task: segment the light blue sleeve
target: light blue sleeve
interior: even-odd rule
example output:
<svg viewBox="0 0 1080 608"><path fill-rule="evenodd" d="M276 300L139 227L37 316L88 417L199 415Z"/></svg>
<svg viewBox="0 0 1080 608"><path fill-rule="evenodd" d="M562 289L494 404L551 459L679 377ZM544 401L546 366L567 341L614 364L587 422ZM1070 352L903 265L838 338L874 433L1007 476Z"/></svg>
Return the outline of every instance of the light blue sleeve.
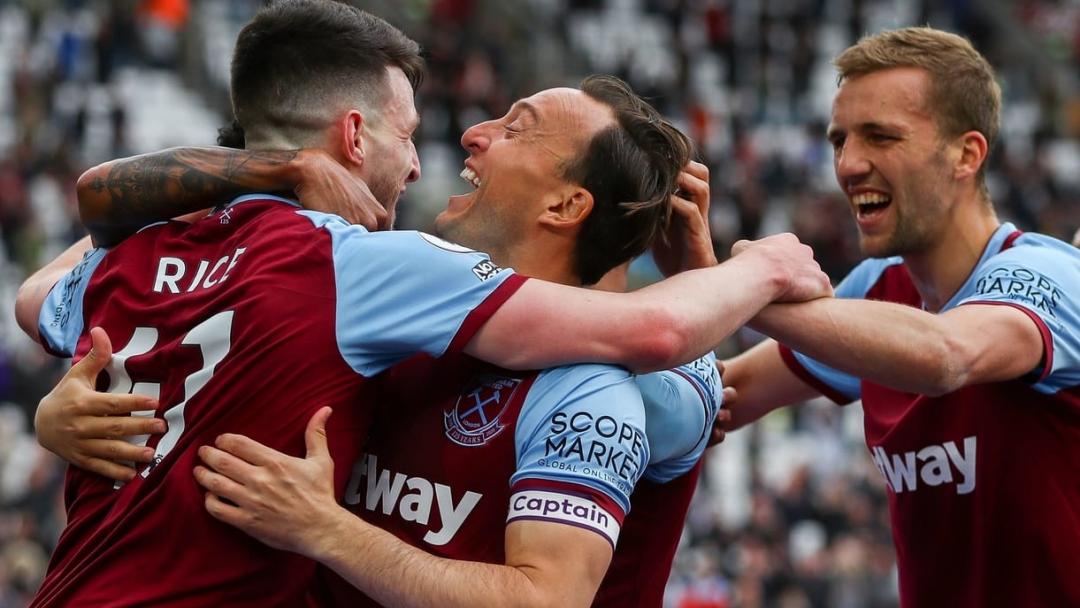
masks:
<svg viewBox="0 0 1080 608"><path fill-rule="evenodd" d="M854 268L834 290L835 296L839 298L862 299L878 281L886 269L902 262L899 257L883 259L867 259ZM794 357L806 372L847 399L853 401L861 398L861 380L857 377L838 370L793 350Z"/></svg>
<svg viewBox="0 0 1080 608"><path fill-rule="evenodd" d="M1062 389L1080 385L1080 250L1062 242L1038 235L1023 235L1013 247L995 256L979 267L958 304L991 303L1011 305L1023 310L1035 321L1043 335L1046 352L1042 367L1035 374L1033 388L1045 393L1053 393Z"/></svg>
<svg viewBox="0 0 1080 608"><path fill-rule="evenodd" d="M646 433L650 450L650 461L644 475L646 479L658 483L665 483L680 476L693 468L707 446L714 420L721 405L722 386L714 355L711 353L693 362L670 370L639 376L635 379L643 399L646 415Z"/></svg>
<svg viewBox="0 0 1080 608"><path fill-rule="evenodd" d="M85 253L83 259L70 271L54 285L43 303L38 320L38 330L44 347L51 353L59 356L72 357L84 328L83 302L87 287L94 272L107 253L107 249L97 248Z"/></svg>
<svg viewBox="0 0 1080 608"><path fill-rule="evenodd" d="M645 435L646 421L641 396L631 375L621 368L596 364L581 364L550 369L540 373L531 388L522 407L516 428L517 470L510 480L514 488L528 479L530 487L564 484L588 488L612 500L625 514L629 509L629 496L649 461L649 446Z"/></svg>
<svg viewBox="0 0 1080 608"><path fill-rule="evenodd" d="M356 372L370 377L411 356L423 352L438 358L452 346L463 347L503 300L488 300L508 279L515 278L513 285L522 279L511 271L499 268L485 255L416 231L369 232L361 227L347 224L337 216L308 211L297 211L331 234L336 288L336 331L341 354ZM493 305L477 311L486 302Z"/></svg>

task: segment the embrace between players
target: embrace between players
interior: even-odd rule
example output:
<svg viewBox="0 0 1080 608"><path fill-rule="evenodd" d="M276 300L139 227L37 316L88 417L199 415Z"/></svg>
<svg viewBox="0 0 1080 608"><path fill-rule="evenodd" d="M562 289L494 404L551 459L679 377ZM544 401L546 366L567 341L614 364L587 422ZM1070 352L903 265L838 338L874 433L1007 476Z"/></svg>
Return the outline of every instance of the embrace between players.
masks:
<svg viewBox="0 0 1080 608"><path fill-rule="evenodd" d="M87 172L79 181L80 210L97 248L84 239L25 282L16 305L20 325L50 351L79 361L38 408L39 441L72 463L64 487L69 520L33 605L398 605L411 606L658 605L709 437L815 395L864 403L868 448L886 478L904 606L1066 605L1080 602L1080 412L1080 255L1066 244L998 222L984 184L984 163L997 133L1000 95L990 67L965 39L925 27L868 36L836 58L841 80L827 136L834 147L836 178L852 206L866 259L834 291L807 248L790 234L735 244L730 260L717 265L708 231L709 177L685 138L615 77L588 77L578 89L548 89L515 103L505 116L467 129L464 177L476 190L451 198L435 222L439 237L391 228L397 199L421 171L411 137L419 122L412 97L424 71L416 44L386 22L345 4L296 0L264 8L239 35L232 68L233 107L247 149L174 149L108 163ZM775 338L725 363L724 383L739 393L725 408L712 347L745 323ZM650 249L668 280L624 294L626 263Z"/></svg>

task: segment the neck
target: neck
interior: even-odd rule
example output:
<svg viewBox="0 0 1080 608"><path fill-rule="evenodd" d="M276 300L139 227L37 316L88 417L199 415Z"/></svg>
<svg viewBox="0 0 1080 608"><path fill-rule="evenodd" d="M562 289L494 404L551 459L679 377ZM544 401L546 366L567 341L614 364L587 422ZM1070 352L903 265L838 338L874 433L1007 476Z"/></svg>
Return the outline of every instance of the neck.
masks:
<svg viewBox="0 0 1080 608"><path fill-rule="evenodd" d="M505 260L495 260L498 264L511 267L520 274L556 283L572 286L582 286L582 280L574 269L574 239L577 235L567 235L539 230L520 241L507 252Z"/></svg>
<svg viewBox="0 0 1080 608"><path fill-rule="evenodd" d="M955 205L940 234L932 246L920 252L903 255L904 261L927 310L937 312L950 300L970 275L981 256L991 236L1000 224L991 206L980 200L974 200L965 205Z"/></svg>

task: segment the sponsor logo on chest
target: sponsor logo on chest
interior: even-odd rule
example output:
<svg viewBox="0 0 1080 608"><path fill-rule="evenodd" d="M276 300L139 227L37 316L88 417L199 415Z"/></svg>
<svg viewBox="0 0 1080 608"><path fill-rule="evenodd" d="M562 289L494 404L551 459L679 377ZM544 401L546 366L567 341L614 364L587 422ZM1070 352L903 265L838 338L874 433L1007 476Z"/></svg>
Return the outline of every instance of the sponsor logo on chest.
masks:
<svg viewBox="0 0 1080 608"><path fill-rule="evenodd" d="M396 512L403 520L428 527L433 506L437 508L442 527L437 530L429 529L423 536L424 542L436 546L443 546L451 541L482 497L480 493L467 491L460 498L455 499L452 488L444 484L434 483L422 477L412 477L385 469L379 471L377 455L365 454L354 465L349 483L345 491L344 502L350 505L363 504L365 509L372 512L379 511L384 515L390 516Z"/></svg>
<svg viewBox="0 0 1080 608"><path fill-rule="evenodd" d="M956 493L960 495L969 494L975 490L976 482L976 458L977 438L973 436L965 437L960 445L953 441L926 446L916 451L888 454L882 446L871 446L874 464L884 476L889 487L897 494L907 491L917 491L920 486L939 486L943 484L955 484Z"/></svg>
<svg viewBox="0 0 1080 608"><path fill-rule="evenodd" d="M488 377L478 382L475 387L459 396L452 408L444 412L444 428L446 437L458 445L472 447L484 445L501 432L507 425L499 419L522 381L518 379L495 377Z"/></svg>

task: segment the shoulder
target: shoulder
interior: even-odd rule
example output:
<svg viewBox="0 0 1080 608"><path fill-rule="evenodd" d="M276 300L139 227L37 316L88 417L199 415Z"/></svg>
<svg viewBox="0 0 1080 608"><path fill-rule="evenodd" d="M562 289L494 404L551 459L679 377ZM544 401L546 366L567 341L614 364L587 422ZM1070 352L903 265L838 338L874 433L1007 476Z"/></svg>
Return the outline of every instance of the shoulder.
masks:
<svg viewBox="0 0 1080 608"><path fill-rule="evenodd" d="M973 278L962 297L966 300L979 299L1011 300L1032 305L1056 316L1056 310L1063 305L1068 306L1080 296L1080 250L1056 239L1041 234L1025 233L1018 238L1013 246L990 257L975 270Z"/></svg>
<svg viewBox="0 0 1080 608"><path fill-rule="evenodd" d="M1073 273L1080 272L1080 249L1069 244L1049 236L1037 233L1026 232L1020 235L1009 248L1003 250L988 259L985 266L1003 263L1026 263L1065 273Z"/></svg>
<svg viewBox="0 0 1080 608"><path fill-rule="evenodd" d="M587 411L600 416L608 414L624 413L627 420L643 423L644 407L641 402L641 395L630 373L623 368L602 364L575 364L548 369L538 372L527 393L520 415L519 431L524 431L542 425L552 416L560 412L575 411Z"/></svg>
<svg viewBox="0 0 1080 608"><path fill-rule="evenodd" d="M626 369L614 365L602 364L585 363L561 366L540 371L537 375L537 384L544 385L563 385L566 389L588 385L594 386L613 385L630 381L633 375Z"/></svg>

